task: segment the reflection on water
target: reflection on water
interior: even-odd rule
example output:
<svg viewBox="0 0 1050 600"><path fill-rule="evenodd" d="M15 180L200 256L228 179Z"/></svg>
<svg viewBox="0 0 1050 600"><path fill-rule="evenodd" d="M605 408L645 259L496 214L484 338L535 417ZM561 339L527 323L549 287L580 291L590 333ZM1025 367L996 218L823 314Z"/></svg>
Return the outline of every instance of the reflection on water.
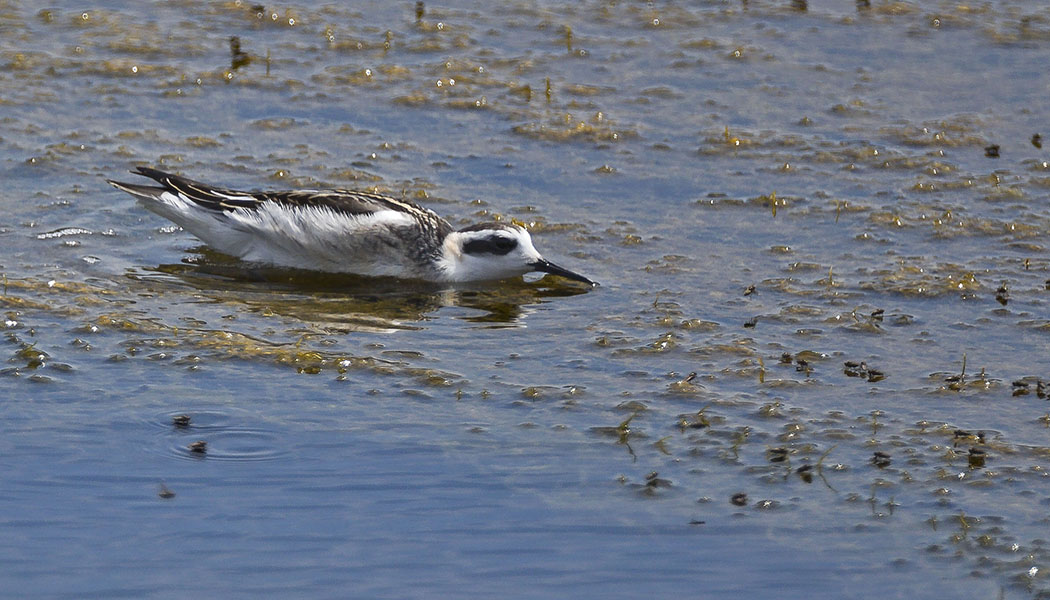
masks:
<svg viewBox="0 0 1050 600"><path fill-rule="evenodd" d="M564 298L586 293L592 288L547 275L530 281L517 278L498 283L464 283L452 285L400 279L363 277L349 274L325 273L247 264L204 247L197 247L194 256L179 264L163 264L140 273L130 272L127 278L154 285L163 284L188 286L215 302L241 305L251 311L266 311L314 323L343 328L344 332L355 330L418 329L435 312L444 307L466 308L475 311L459 318L490 327L522 327L530 305L542 304L552 298Z"/></svg>

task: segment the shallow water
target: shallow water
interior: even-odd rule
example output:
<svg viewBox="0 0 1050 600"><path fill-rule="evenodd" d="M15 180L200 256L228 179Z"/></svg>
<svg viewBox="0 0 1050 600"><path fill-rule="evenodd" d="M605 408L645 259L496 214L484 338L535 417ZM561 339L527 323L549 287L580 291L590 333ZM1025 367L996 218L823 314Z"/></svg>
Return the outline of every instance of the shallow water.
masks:
<svg viewBox="0 0 1050 600"><path fill-rule="evenodd" d="M0 2L0 289L3 418L0 429L0 587L26 597L307 594L315 597L495 594L517 597L654 595L819 597L1041 597L1050 590L1046 529L1050 410L1047 405L1050 150L1044 149L1050 10L1039 2L872 2L549 3L539 2L255 7L249 3L58 3L43 11ZM242 188L371 187L418 201L459 224L494 218L524 222L547 258L602 282L593 290L550 277L455 288L258 268L216 254L104 183L140 163Z"/></svg>

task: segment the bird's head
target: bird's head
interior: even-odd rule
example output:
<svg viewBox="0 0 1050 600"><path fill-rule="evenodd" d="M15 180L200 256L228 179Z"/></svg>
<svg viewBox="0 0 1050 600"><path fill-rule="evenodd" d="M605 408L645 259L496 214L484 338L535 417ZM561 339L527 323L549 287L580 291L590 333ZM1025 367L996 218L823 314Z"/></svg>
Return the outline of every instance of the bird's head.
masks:
<svg viewBox="0 0 1050 600"><path fill-rule="evenodd" d="M543 258L533 245L530 234L522 227L497 223L485 223L471 226L451 233L444 240L442 262L447 278L452 281L471 281L504 279L535 271L549 273L593 285L598 284L583 276L553 264Z"/></svg>

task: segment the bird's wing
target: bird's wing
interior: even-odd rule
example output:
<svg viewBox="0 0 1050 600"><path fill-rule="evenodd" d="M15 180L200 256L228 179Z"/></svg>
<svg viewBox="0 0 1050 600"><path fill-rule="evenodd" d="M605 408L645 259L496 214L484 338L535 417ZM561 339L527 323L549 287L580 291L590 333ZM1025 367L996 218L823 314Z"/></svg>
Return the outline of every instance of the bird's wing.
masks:
<svg viewBox="0 0 1050 600"><path fill-rule="evenodd" d="M386 211L392 211L419 219L444 221L433 212L411 202L368 192L343 190L254 191L250 192L221 188L147 167L137 167L134 173L148 177L161 184L165 189L209 210L226 212L241 209L256 211L263 205L271 202L286 208L302 208L325 209L338 214L363 217Z"/></svg>

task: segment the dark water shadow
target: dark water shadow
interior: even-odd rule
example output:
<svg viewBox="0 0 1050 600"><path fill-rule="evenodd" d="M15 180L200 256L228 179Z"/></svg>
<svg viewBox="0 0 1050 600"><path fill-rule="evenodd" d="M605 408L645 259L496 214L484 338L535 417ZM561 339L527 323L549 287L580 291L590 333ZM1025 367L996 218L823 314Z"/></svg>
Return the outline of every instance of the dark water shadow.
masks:
<svg viewBox="0 0 1050 600"><path fill-rule="evenodd" d="M590 287L549 275L530 281L520 277L501 281L448 284L383 277L370 277L275 267L244 262L200 246L192 256L177 264L163 264L127 273L127 277L133 280L192 291L197 301L237 304L247 311L268 312L316 323L341 324L372 328L417 329L440 309L450 307L465 308L475 312L454 317L487 327L512 327L520 325L530 305L542 304L553 298L569 297L586 293Z"/></svg>

